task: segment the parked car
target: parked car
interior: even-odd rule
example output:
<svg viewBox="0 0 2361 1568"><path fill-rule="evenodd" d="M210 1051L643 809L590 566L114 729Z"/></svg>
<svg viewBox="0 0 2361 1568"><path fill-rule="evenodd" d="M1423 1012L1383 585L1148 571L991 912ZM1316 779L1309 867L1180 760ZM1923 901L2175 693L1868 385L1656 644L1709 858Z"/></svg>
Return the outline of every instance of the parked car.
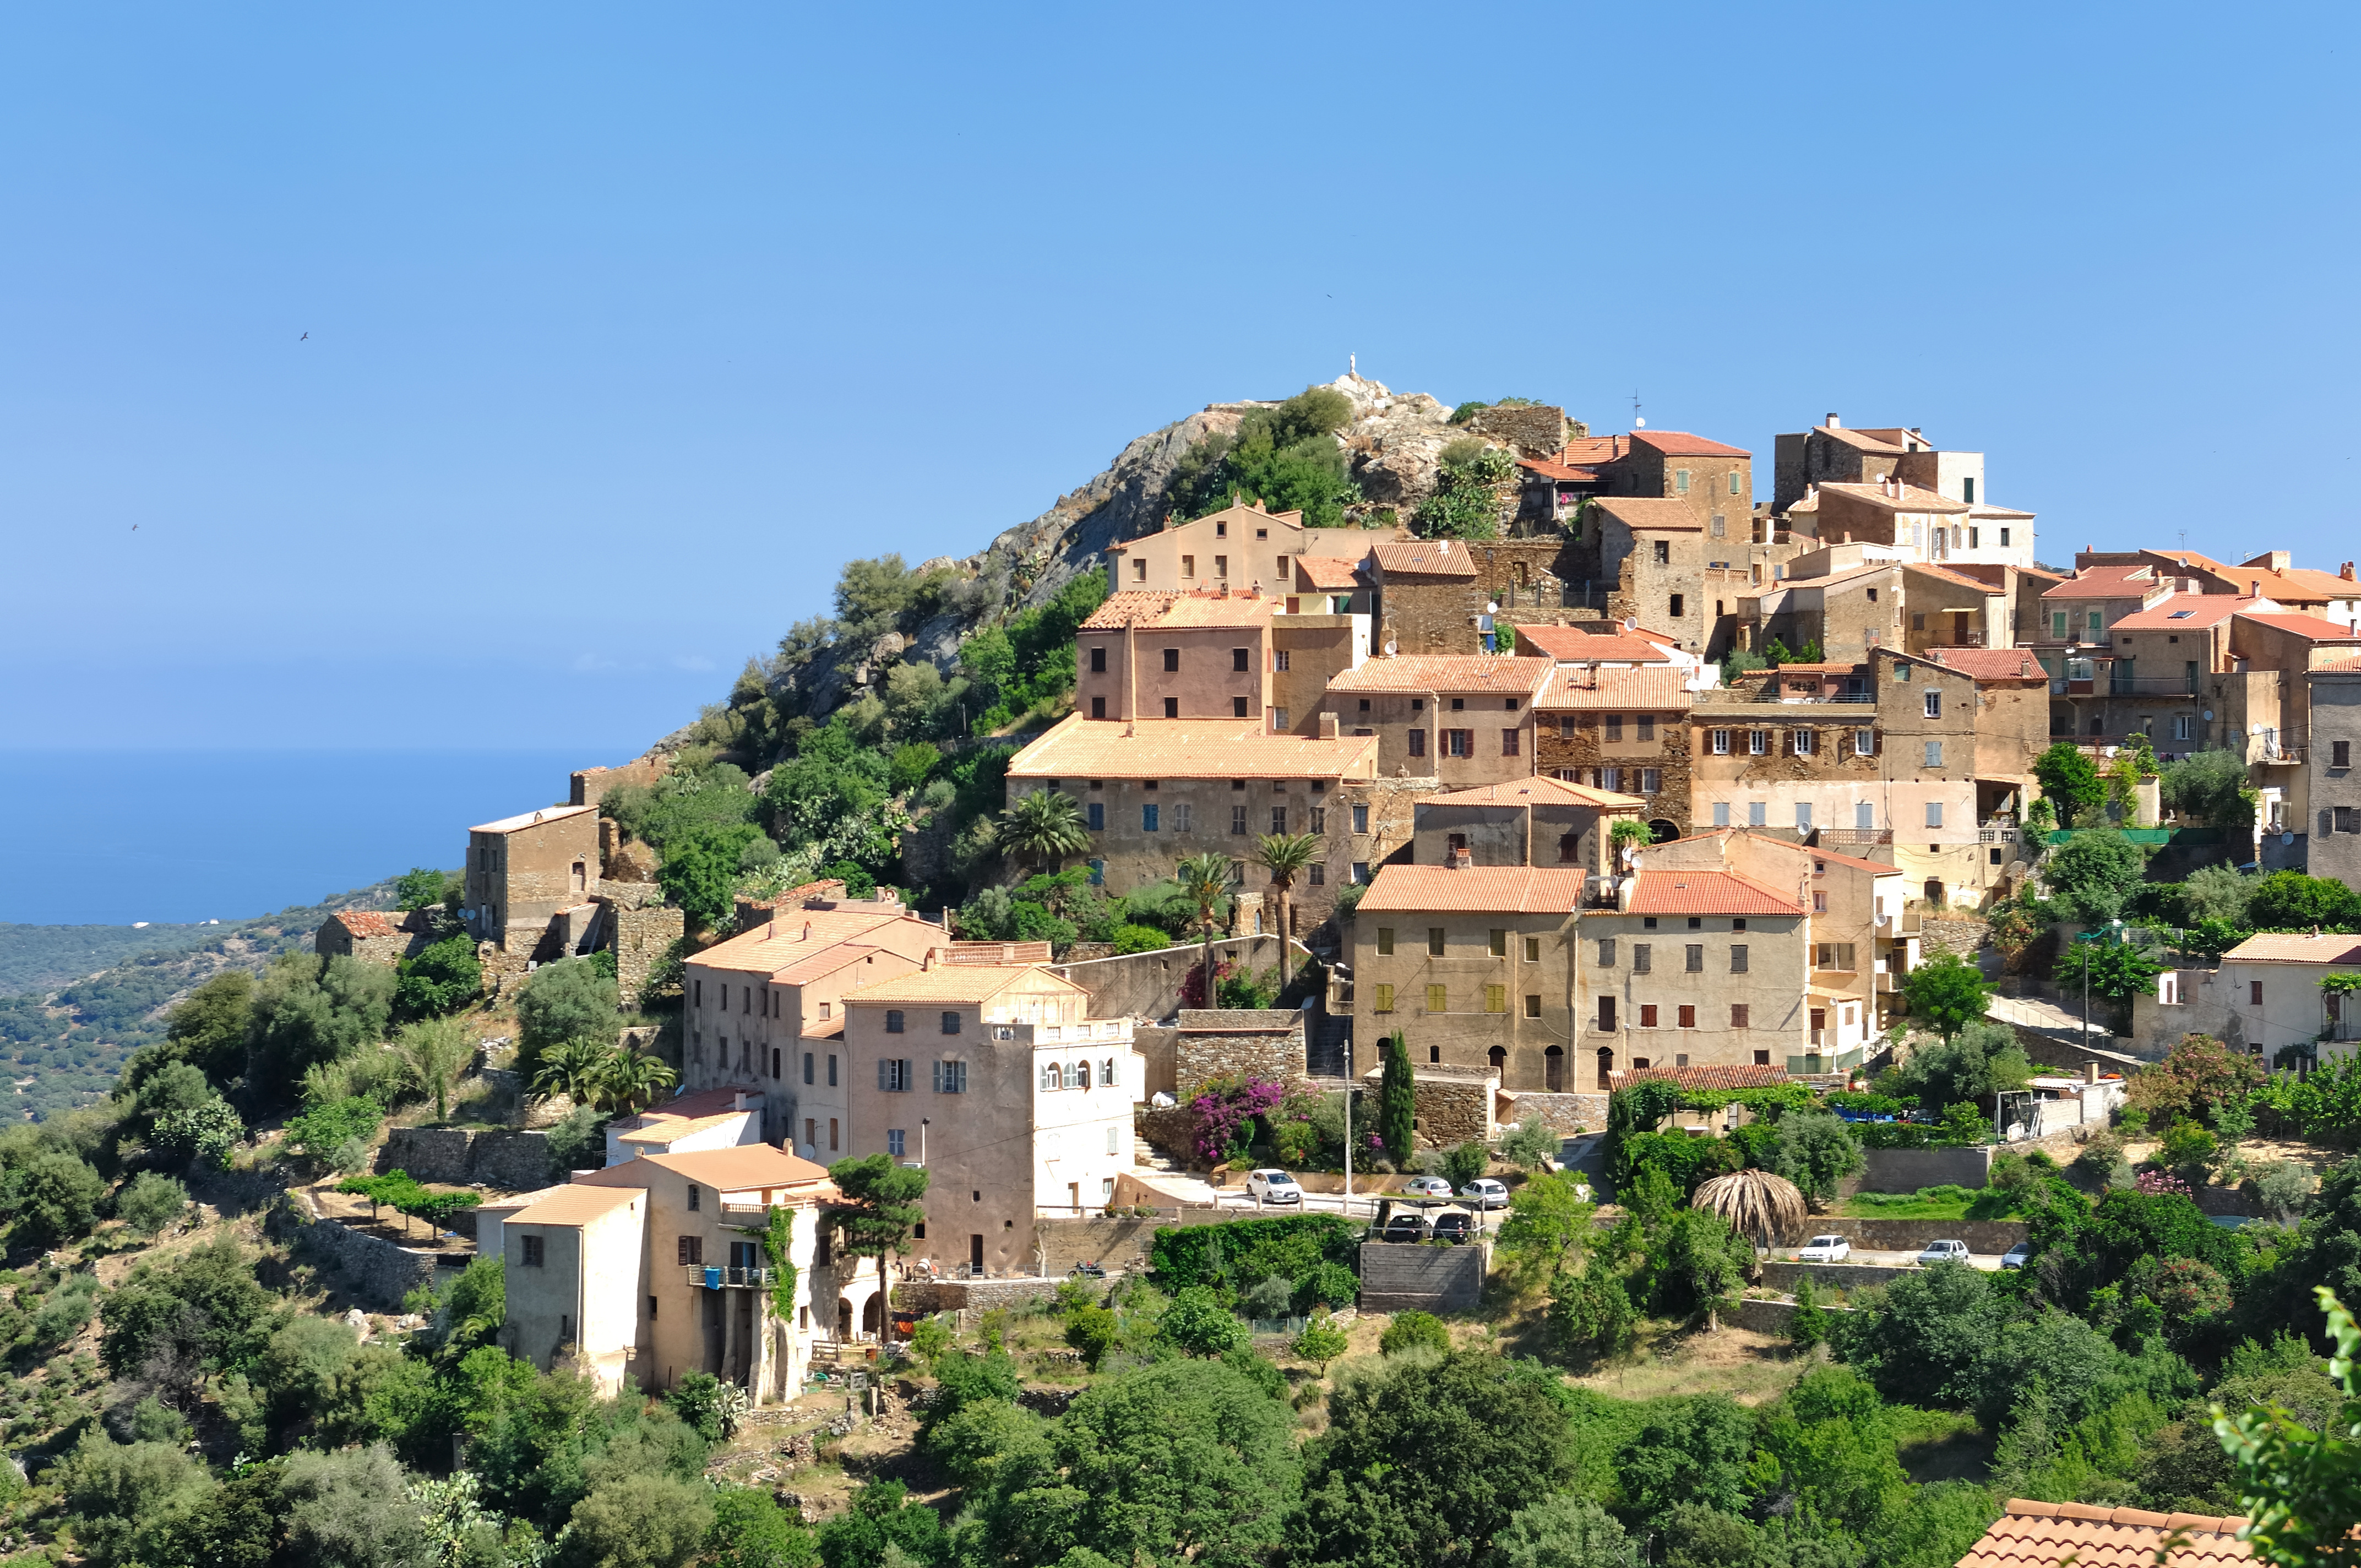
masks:
<svg viewBox="0 0 2361 1568"><path fill-rule="evenodd" d="M1410 1179L1404 1190L1405 1195L1413 1198L1434 1198L1447 1200L1454 1196L1454 1190L1446 1179L1434 1176L1422 1176Z"/></svg>
<svg viewBox="0 0 2361 1568"><path fill-rule="evenodd" d="M1970 1255L1969 1248L1962 1240L1947 1239L1930 1242L1922 1251L1916 1261L1923 1266L1943 1262L1968 1263Z"/></svg>
<svg viewBox="0 0 2361 1568"><path fill-rule="evenodd" d="M2002 1269L2021 1269L2028 1264L2034 1253L2033 1245L2028 1241L2023 1241L2011 1247L2001 1258Z"/></svg>
<svg viewBox="0 0 2361 1568"><path fill-rule="evenodd" d="M1814 1235L1796 1255L1799 1262L1828 1264L1843 1262L1849 1259L1850 1249L1849 1241L1840 1234Z"/></svg>
<svg viewBox="0 0 2361 1568"><path fill-rule="evenodd" d="M1303 1190L1288 1172L1278 1168L1258 1168L1250 1172L1246 1182L1247 1196L1266 1203L1286 1204L1301 1202Z"/></svg>
<svg viewBox="0 0 2361 1568"><path fill-rule="evenodd" d="M1507 1207L1510 1194L1504 1184L1491 1178L1478 1178L1459 1190L1458 1196L1486 1210Z"/></svg>
<svg viewBox="0 0 2361 1568"><path fill-rule="evenodd" d="M1481 1231L1475 1217L1464 1212L1453 1210L1437 1216L1433 1222L1431 1234L1433 1238L1462 1245Z"/></svg>
<svg viewBox="0 0 2361 1568"><path fill-rule="evenodd" d="M1388 1243L1413 1243L1424 1240L1427 1234L1427 1224L1423 1216L1414 1212L1396 1212L1389 1220L1377 1239Z"/></svg>

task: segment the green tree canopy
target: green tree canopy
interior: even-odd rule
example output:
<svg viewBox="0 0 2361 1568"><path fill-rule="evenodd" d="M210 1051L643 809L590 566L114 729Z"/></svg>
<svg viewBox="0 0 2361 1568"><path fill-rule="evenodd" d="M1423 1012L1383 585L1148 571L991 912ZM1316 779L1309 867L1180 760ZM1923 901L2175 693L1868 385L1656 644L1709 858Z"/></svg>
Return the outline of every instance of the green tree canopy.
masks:
<svg viewBox="0 0 2361 1568"><path fill-rule="evenodd" d="M2254 817L2254 806L2245 758L2234 751L2215 750L2196 752L2166 764L2159 775L2159 804L2166 808L2201 818L2235 840L2250 831Z"/></svg>
<svg viewBox="0 0 2361 1568"><path fill-rule="evenodd" d="M2059 826L2070 828L2095 815L2104 802L2105 791L2095 766L2081 747L2070 740L2056 741L2035 761L2033 771L2043 795L2056 811Z"/></svg>
<svg viewBox="0 0 2361 1568"><path fill-rule="evenodd" d="M2289 871L2267 873L2256 881L2247 909L2247 920L2257 930L2305 931L2313 928L2339 932L2361 930L2361 894L2342 882Z"/></svg>
<svg viewBox="0 0 2361 1568"><path fill-rule="evenodd" d="M2066 918L2096 926L2117 917L2145 874L2146 855L2139 846L2114 828L2080 831L2051 852L2039 873L2051 898Z"/></svg>
<svg viewBox="0 0 2361 1568"><path fill-rule="evenodd" d="M1922 1105L1933 1111L1960 1102L1986 1106L1994 1091L2021 1088L2033 1068L2011 1028L2004 1024L1986 1022L1969 1025L1943 1042L1916 1047L1896 1070L1894 1090L1902 1094L1917 1096Z"/></svg>
<svg viewBox="0 0 2361 1568"><path fill-rule="evenodd" d="M1983 1017L1992 989L1978 970L1950 952L1943 952L1909 971L1903 979L1902 989L1910 1014L1940 1032L1948 1039Z"/></svg>
<svg viewBox="0 0 2361 1568"><path fill-rule="evenodd" d="M1831 1111L1793 1111L1778 1120L1771 1169L1793 1182L1808 1200L1822 1206L1834 1196L1839 1180L1863 1168L1867 1160L1858 1137L1850 1125Z"/></svg>
<svg viewBox="0 0 2361 1568"><path fill-rule="evenodd" d="M604 1048L612 1047L620 1036L618 985L588 959L575 958L542 965L528 978L516 999L521 1066L530 1072L544 1053L562 1042L581 1041Z"/></svg>
<svg viewBox="0 0 2361 1568"><path fill-rule="evenodd" d="M1005 852L1029 858L1044 872L1054 870L1064 859L1084 852L1091 843L1081 808L1072 796L1061 791L1040 788L1021 795L1001 813L995 837Z"/></svg>
<svg viewBox="0 0 2361 1568"><path fill-rule="evenodd" d="M1301 510L1307 526L1334 526L1343 521L1342 506L1358 497L1344 453L1333 437L1352 419L1350 400L1331 388L1314 386L1272 408L1249 409L1234 435L1215 432L1191 445L1176 465L1168 493L1169 503L1182 518L1201 516L1230 504L1233 494L1275 511Z"/></svg>

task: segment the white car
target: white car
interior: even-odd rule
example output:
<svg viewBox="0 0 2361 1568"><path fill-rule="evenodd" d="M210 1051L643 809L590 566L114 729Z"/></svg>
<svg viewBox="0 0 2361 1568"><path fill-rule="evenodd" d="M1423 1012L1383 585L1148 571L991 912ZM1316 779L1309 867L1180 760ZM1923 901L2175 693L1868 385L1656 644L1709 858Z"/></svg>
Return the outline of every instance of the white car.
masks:
<svg viewBox="0 0 2361 1568"><path fill-rule="evenodd" d="M1246 1185L1248 1196L1266 1203L1287 1204L1301 1202L1303 1190L1291 1176L1284 1170L1276 1168L1259 1168L1249 1172Z"/></svg>
<svg viewBox="0 0 2361 1568"><path fill-rule="evenodd" d="M1506 1207L1509 1202L1509 1192L1504 1184L1491 1178L1478 1178L1459 1190L1458 1196L1483 1210L1488 1210Z"/></svg>
<svg viewBox="0 0 2361 1568"><path fill-rule="evenodd" d="M1916 1258L1921 1266L1945 1262L1951 1262L1964 1265L1969 1262L1970 1253L1967 1244L1959 1240L1938 1240L1929 1243Z"/></svg>
<svg viewBox="0 0 2361 1568"><path fill-rule="evenodd" d="M1403 1190L1406 1195L1414 1198L1433 1198L1448 1200L1454 1197L1454 1190L1446 1179L1435 1176L1421 1176L1411 1179Z"/></svg>
<svg viewBox="0 0 2361 1568"><path fill-rule="evenodd" d="M1850 1248L1849 1241L1840 1234L1815 1235L1797 1254L1797 1261L1805 1263L1830 1264L1843 1262L1850 1258Z"/></svg>

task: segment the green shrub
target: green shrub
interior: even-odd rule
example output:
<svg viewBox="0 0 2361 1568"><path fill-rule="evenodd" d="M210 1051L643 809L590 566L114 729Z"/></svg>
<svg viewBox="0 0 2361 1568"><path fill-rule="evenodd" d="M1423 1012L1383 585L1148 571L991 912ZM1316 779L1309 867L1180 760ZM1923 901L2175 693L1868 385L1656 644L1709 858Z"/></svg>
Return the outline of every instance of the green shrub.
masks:
<svg viewBox="0 0 2361 1568"><path fill-rule="evenodd" d="M1416 1347L1423 1347L1444 1353L1450 1351L1450 1336L1446 1326L1434 1314L1411 1309L1396 1314L1380 1337L1379 1347L1382 1354L1389 1354Z"/></svg>
<svg viewBox="0 0 2361 1568"><path fill-rule="evenodd" d="M185 1187L178 1179L153 1172L140 1172L115 1195L115 1212L137 1235L153 1236L186 1212L189 1201Z"/></svg>
<svg viewBox="0 0 2361 1568"><path fill-rule="evenodd" d="M1168 1343L1191 1355L1218 1358L1231 1349L1243 1347L1248 1340L1247 1329L1222 1303L1219 1294L1208 1287L1191 1286L1177 1291L1159 1323L1159 1333Z"/></svg>
<svg viewBox="0 0 2361 1568"><path fill-rule="evenodd" d="M1156 927L1136 923L1125 923L1116 927L1113 936L1114 949L1118 955L1159 950L1172 945L1169 934Z"/></svg>
<svg viewBox="0 0 2361 1568"><path fill-rule="evenodd" d="M1194 1286L1263 1277L1275 1273L1303 1280L1323 1261L1349 1267L1356 1259L1361 1227L1337 1214L1305 1214L1237 1221L1216 1226L1172 1226L1158 1230L1151 1245L1150 1264L1160 1286L1174 1292Z"/></svg>
<svg viewBox="0 0 2361 1568"><path fill-rule="evenodd" d="M482 993L482 972L472 938L463 932L427 946L415 956L398 962L393 1006L396 1016L406 1019L429 1018L453 1012L476 1001Z"/></svg>
<svg viewBox="0 0 2361 1568"><path fill-rule="evenodd" d="M1330 1261L1321 1263L1297 1282L1294 1307L1298 1313L1306 1314L1318 1308L1339 1310L1353 1305L1357 1299L1359 1281L1353 1270L1340 1263Z"/></svg>

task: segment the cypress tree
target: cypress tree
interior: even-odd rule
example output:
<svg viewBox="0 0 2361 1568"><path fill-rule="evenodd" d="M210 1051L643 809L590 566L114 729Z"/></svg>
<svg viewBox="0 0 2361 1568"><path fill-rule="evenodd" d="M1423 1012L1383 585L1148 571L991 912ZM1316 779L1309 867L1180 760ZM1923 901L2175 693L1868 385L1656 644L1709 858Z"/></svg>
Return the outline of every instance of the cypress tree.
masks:
<svg viewBox="0 0 2361 1568"><path fill-rule="evenodd" d="M1384 1041L1384 1062L1379 1094L1378 1134L1397 1168L1408 1168L1413 1157L1414 1091L1412 1069L1403 1034L1398 1030Z"/></svg>

